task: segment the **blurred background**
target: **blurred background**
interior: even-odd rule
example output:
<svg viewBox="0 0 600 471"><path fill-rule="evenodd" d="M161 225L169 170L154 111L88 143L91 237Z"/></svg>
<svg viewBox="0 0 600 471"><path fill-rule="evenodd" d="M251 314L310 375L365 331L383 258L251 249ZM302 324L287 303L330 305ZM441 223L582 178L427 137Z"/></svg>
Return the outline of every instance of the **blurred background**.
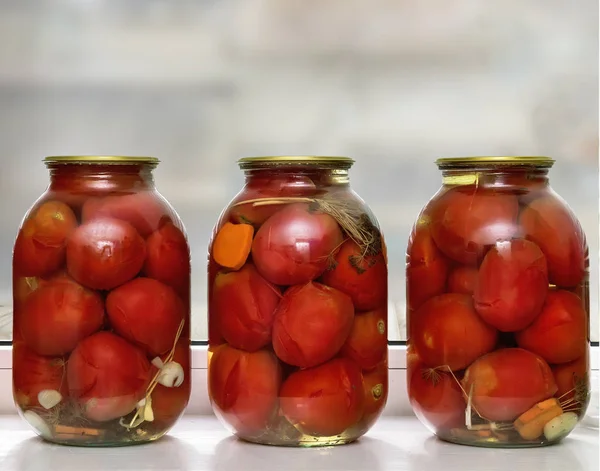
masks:
<svg viewBox="0 0 600 471"><path fill-rule="evenodd" d="M558 161L550 174L554 189L567 200L583 224L591 249L592 340L598 340L598 1L518 0L487 2L476 0L176 0L64 1L2 0L0 7L0 203L0 340L11 339L11 252L16 230L25 212L45 189L49 178L41 158L57 154L122 154L159 156L163 162L155 172L159 190L175 206L185 222L193 249L194 340L206 340L206 246L220 211L241 187L244 178L235 161L245 155L303 154L348 155L357 159L350 176L355 190L371 205L387 237L390 268L390 340L404 340L404 256L408 234L420 209L440 186L441 177L433 161L440 156L528 154L553 156Z"/></svg>

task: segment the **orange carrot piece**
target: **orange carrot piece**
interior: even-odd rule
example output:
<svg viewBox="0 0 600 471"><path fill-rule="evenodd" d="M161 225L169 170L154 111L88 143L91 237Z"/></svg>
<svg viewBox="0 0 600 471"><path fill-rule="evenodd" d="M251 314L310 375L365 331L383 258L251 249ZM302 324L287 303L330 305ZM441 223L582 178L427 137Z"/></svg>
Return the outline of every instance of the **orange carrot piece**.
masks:
<svg viewBox="0 0 600 471"><path fill-rule="evenodd" d="M559 402L556 398L552 398L537 404L527 411L522 414L514 423L515 428L522 438L526 440L534 440L540 437L543 433L544 426L552 419L562 414L563 412Z"/></svg>
<svg viewBox="0 0 600 471"><path fill-rule="evenodd" d="M214 259L220 266L234 270L239 270L245 263L250 253L254 234L254 226L247 224L235 224L227 221L221 228L217 234L213 246L213 255Z"/></svg>

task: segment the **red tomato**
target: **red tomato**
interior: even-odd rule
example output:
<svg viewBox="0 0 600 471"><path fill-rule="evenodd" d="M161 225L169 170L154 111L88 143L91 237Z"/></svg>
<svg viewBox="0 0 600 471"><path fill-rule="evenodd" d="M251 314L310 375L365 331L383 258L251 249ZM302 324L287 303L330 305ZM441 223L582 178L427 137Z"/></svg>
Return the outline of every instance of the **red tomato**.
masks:
<svg viewBox="0 0 600 471"><path fill-rule="evenodd" d="M67 265L69 274L78 282L92 289L110 290L130 280L138 274L143 266L146 255L145 242L133 227L126 222L115 219L98 219L82 225L74 232L67 245Z"/></svg>
<svg viewBox="0 0 600 471"><path fill-rule="evenodd" d="M56 201L46 201L39 206L28 218L24 223L17 237L14 249L14 270L17 275L29 277L48 275L59 269L64 262L67 239L77 226L77 220L73 212L66 204Z"/></svg>
<svg viewBox="0 0 600 471"><path fill-rule="evenodd" d="M545 304L541 312L530 326L516 334L516 339L520 347L527 349L539 355L548 362L557 364L570 362L584 355L588 344L588 318L581 299L571 292L559 290L548 292Z"/></svg>
<svg viewBox="0 0 600 471"><path fill-rule="evenodd" d="M358 313L354 317L352 329L346 341L341 350L342 355L353 360L364 370L370 370L376 367L385 356L387 349L387 307L365 313Z"/></svg>
<svg viewBox="0 0 600 471"><path fill-rule="evenodd" d="M159 228L165 223L170 221L173 215L167 204L155 193L146 191L137 193L115 196L108 196L101 198L91 198L85 204L82 211L82 218L84 223L98 219L116 219L128 222L137 230L142 237L146 237Z"/></svg>
<svg viewBox="0 0 600 471"><path fill-rule="evenodd" d="M532 242L522 239L515 239L511 241L500 242L487 253L480 267L477 285L474 294L475 307L479 315L489 324L504 332L514 332L525 328L533 321L540 312L544 303L548 289L547 263L544 255L537 245Z"/></svg>
<svg viewBox="0 0 600 471"><path fill-rule="evenodd" d="M363 374L364 406L364 414L362 420L364 427L368 429L374 424L381 414L386 404L389 390L388 381L388 372L387 365L384 363L371 372Z"/></svg>
<svg viewBox="0 0 600 471"><path fill-rule="evenodd" d="M144 396L151 379L150 374L150 365L145 355L141 350L114 334L102 331L82 340L70 356L67 365L67 375L70 394L81 405L84 415L91 420L101 422L112 420L127 415L135 409L137 404Z"/></svg>
<svg viewBox="0 0 600 471"><path fill-rule="evenodd" d="M271 284L262 277L251 264L247 264L238 271L220 273L216 278L212 290L212 308L215 312L213 320L219 323L221 335L232 347L248 351L257 351L271 342L271 333L275 310L281 297L279 288Z"/></svg>
<svg viewBox="0 0 600 471"><path fill-rule="evenodd" d="M339 352L351 332L354 318L354 308L349 297L343 293L320 283L310 282L304 285L294 286L286 291L276 310L272 334L274 351L280 359L288 364L305 368L315 366L330 359Z"/></svg>
<svg viewBox="0 0 600 471"><path fill-rule="evenodd" d="M341 247L335 257L335 261L332 268L325 271L322 277L322 282L345 293L351 298L356 310L371 310L387 304L387 267L382 253L375 255L363 255L360 247L349 238Z"/></svg>
<svg viewBox="0 0 600 471"><path fill-rule="evenodd" d="M304 433L308 435L328 437L338 435L357 423L362 416L364 409L364 393L361 373L359 367L349 359L335 359L329 362L313 368L302 370L292 374L282 385L280 392L281 411L289 421Z"/></svg>
<svg viewBox="0 0 600 471"><path fill-rule="evenodd" d="M112 327L120 335L131 342L138 345L147 351L149 355L154 356L160 355L170 350L174 345L178 329L185 316L185 308L183 303L172 288L158 281L148 278L137 278L110 292L106 301L107 314Z"/></svg>
<svg viewBox="0 0 600 471"><path fill-rule="evenodd" d="M445 288L449 265L448 261L435 244L431 236L428 216L422 216L413 229L408 242L406 275L407 291L407 301L409 310L416 310L426 301L436 295L443 293Z"/></svg>
<svg viewBox="0 0 600 471"><path fill-rule="evenodd" d="M560 287L574 287L583 280L586 270L585 254L586 248L585 236L579 223L567 205L553 195L533 200L522 212L519 221L527 238L538 244L547 259L549 278L550 282Z"/></svg>
<svg viewBox="0 0 600 471"><path fill-rule="evenodd" d="M451 271L448 280L448 291L450 292L468 294L473 294L477 286L479 271L476 267L462 266L458 266Z"/></svg>
<svg viewBox="0 0 600 471"><path fill-rule="evenodd" d="M13 344L13 381L15 401L21 408L40 407L38 395L42 390L54 390L59 392L64 396L68 395L65 367L66 363L64 358L60 357L49 357L37 355L22 342L16 341Z"/></svg>
<svg viewBox="0 0 600 471"><path fill-rule="evenodd" d="M178 387L167 387L160 384L157 384L151 396L154 416L154 423L164 428L168 428L175 424L175 423L183 413L189 401L191 390L191 373L190 350L189 339L180 339L175 350L173 360L182 366L184 373L184 382ZM153 365L151 377L155 375L157 371ZM169 353L162 355L161 359L165 361Z"/></svg>
<svg viewBox="0 0 600 471"><path fill-rule="evenodd" d="M275 284L284 285L302 284L315 279L323 273L330 262L331 258L343 241L341 229L333 217L317 211L311 211L308 204L293 204L283 208L267 220L256 233L252 248L252 257L258 271L269 281Z"/></svg>
<svg viewBox="0 0 600 471"><path fill-rule="evenodd" d="M583 356L576 360L568 363L553 366L552 371L558 388L556 396L559 397L561 402L569 401L573 399L584 403L580 405L583 409L579 415L584 415L588 400L582 400L582 396L589 394L590 388L590 381L589 352L586 352Z"/></svg>
<svg viewBox="0 0 600 471"><path fill-rule="evenodd" d="M484 356L475 361L466 371L462 383L463 389L468 393L473 386L472 399L472 404L482 416L491 421L512 421L539 402L551 397L556 393L557 388L549 366L542 358L526 350L519 348L508 348L495 351Z"/></svg>
<svg viewBox="0 0 600 471"><path fill-rule="evenodd" d="M464 425L466 402L459 385L452 375L445 369L437 369L429 368L419 362L407 370L408 382L408 393L411 406L418 419L438 433Z"/></svg>
<svg viewBox="0 0 600 471"><path fill-rule="evenodd" d="M15 310L20 306L22 306L32 293L38 288L40 284L41 278L31 277L19 277L13 274L13 305Z"/></svg>
<svg viewBox="0 0 600 471"><path fill-rule="evenodd" d="M211 289L214 289L214 282L218 273L220 272L220 267L214 260L211 254L209 254L208 269L208 285L209 289L208 304L208 341L210 346L213 347L226 343L220 331L219 319L216 313L216 309L214 307L214 296L211 295Z"/></svg>
<svg viewBox="0 0 600 471"><path fill-rule="evenodd" d="M182 231L171 223L167 223L149 236L146 242L147 254L143 272L147 277L155 279L170 286L175 289L182 298L189 298L190 286L190 253L186 238Z"/></svg>
<svg viewBox="0 0 600 471"><path fill-rule="evenodd" d="M221 345L215 350L210 359L208 377L208 385L211 400L218 414L241 435L252 435L261 432L266 429L270 419L274 416L278 403L278 392L281 382L281 368L275 356L272 352L264 350L250 353L237 350L227 345Z"/></svg>
<svg viewBox="0 0 600 471"><path fill-rule="evenodd" d="M474 265L483 258L487 247L493 245L498 241L511 239L518 229L516 222L519 208L517 198L512 195L499 193L475 187L469 187L448 191L439 198L432 209L431 233L438 247L449 257L463 264Z"/></svg>
<svg viewBox="0 0 600 471"><path fill-rule="evenodd" d="M23 307L20 317L20 328L23 339L34 352L41 355L55 356L67 354L73 350L80 341L100 329L104 322L104 304L100 295L73 282L60 279L46 282L30 295Z"/></svg>
<svg viewBox="0 0 600 471"><path fill-rule="evenodd" d="M226 218L231 222L237 224L252 224L256 230L271 216L284 207L284 204L266 204L257 202L253 200L261 200L269 198L275 198L277 195L269 195L254 189L246 189L243 193L234 199L230 204L230 208L227 213Z"/></svg>
<svg viewBox="0 0 600 471"><path fill-rule="evenodd" d="M316 191L316 186L308 176L298 175L275 175L271 172L253 175L243 192L238 195L230 205L229 217L231 222L251 224L257 229L272 215L283 207L281 204L271 204L267 205L250 203L236 205L236 203L258 199L263 199L289 197L305 197L314 195Z"/></svg>
<svg viewBox="0 0 600 471"><path fill-rule="evenodd" d="M448 366L453 371L463 369L480 356L491 351L494 347L497 339L497 331L481 320L474 308L471 296L457 293L450 293L437 296L429 300L411 315L412 333L412 341L416 350L425 364L430 367Z"/></svg>

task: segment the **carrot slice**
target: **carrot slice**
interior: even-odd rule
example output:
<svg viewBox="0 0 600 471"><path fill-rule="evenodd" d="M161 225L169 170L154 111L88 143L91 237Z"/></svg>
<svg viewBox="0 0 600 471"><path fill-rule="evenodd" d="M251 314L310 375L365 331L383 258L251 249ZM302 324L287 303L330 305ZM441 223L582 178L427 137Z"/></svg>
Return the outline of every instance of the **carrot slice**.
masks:
<svg viewBox="0 0 600 471"><path fill-rule="evenodd" d="M523 439L528 440L534 440L538 438L542 435L546 424L556 417L560 416L563 412L559 402L556 398L552 398L537 404L527 411L522 414L514 423L515 428Z"/></svg>
<svg viewBox="0 0 600 471"><path fill-rule="evenodd" d="M245 263L251 250L252 243L254 232L254 226L247 224L235 224L230 222L226 222L219 231L216 236L213 246L213 255L214 259L220 266L234 270L239 270Z"/></svg>

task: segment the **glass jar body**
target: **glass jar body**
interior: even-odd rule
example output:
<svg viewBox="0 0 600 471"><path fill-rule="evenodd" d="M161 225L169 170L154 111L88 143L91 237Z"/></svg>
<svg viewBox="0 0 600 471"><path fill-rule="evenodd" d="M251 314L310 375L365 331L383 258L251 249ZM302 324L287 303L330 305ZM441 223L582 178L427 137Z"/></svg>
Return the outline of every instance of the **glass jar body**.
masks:
<svg viewBox="0 0 600 471"><path fill-rule="evenodd" d="M444 440L469 445L509 447L543 446L561 441L584 415L589 401L589 330L588 251L584 233L572 210L550 187L546 169L527 167L492 167L446 170L442 188L422 210L410 236L407 252L406 277L407 281L408 391L412 407L419 419L434 433Z"/></svg>
<svg viewBox="0 0 600 471"><path fill-rule="evenodd" d="M184 227L176 212L154 187L150 168L146 165L60 163L50 164L51 180L49 188L28 211L18 232L13 253L13 388L15 403L20 413L44 439L61 444L85 446L117 446L156 440L166 433L183 413L190 396L190 254Z"/></svg>
<svg viewBox="0 0 600 471"><path fill-rule="evenodd" d="M349 443L361 436L375 423L386 403L388 381L387 360L387 263L384 244L377 222L365 204L350 188L345 173L309 166L281 165L248 171L245 186L223 212L215 228L209 251L209 394L214 411L226 427L240 438L257 443L287 446L319 446Z"/></svg>

